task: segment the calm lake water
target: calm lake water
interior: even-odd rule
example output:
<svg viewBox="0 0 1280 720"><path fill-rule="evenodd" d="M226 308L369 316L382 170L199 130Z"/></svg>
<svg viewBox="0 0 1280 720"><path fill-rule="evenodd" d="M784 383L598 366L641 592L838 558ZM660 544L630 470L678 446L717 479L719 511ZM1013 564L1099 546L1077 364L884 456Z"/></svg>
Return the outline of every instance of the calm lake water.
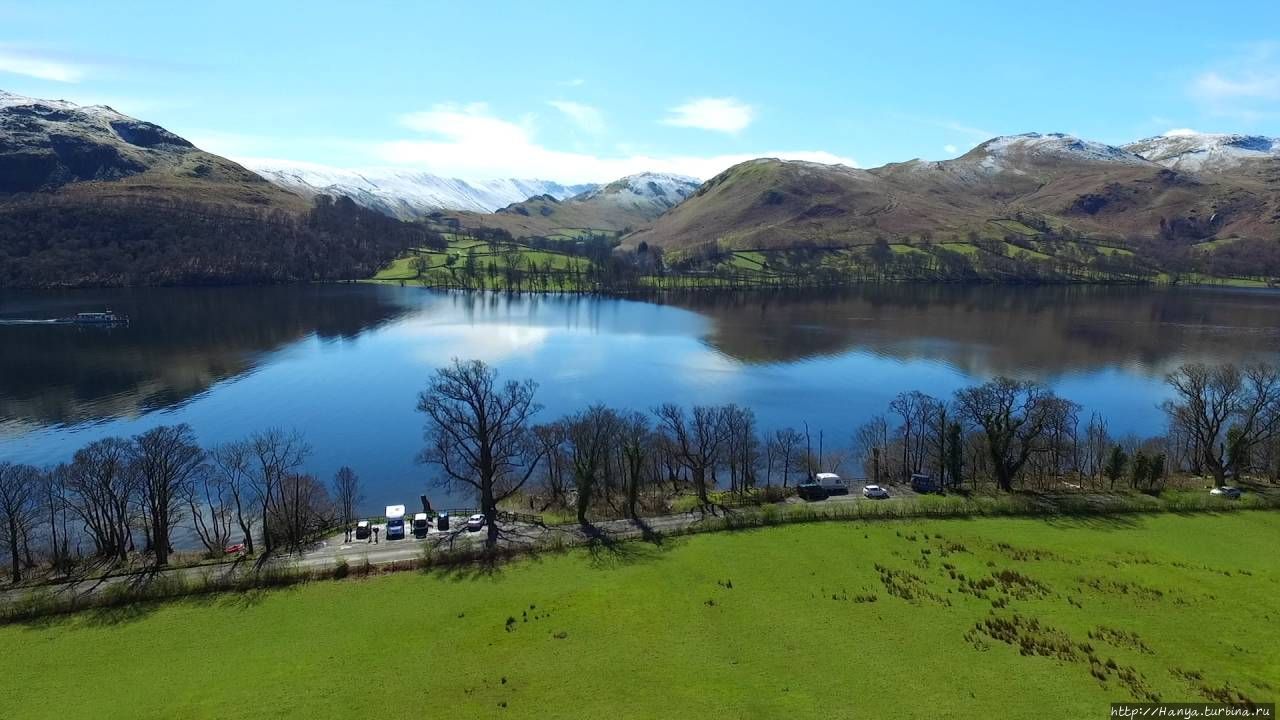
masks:
<svg viewBox="0 0 1280 720"><path fill-rule="evenodd" d="M508 377L536 379L545 420L598 400L622 408L646 409L667 400L688 404L737 402L754 408L764 430L790 425L824 431L827 445L846 444L854 428L904 390L917 389L939 396L999 374L1040 379L1091 411L1105 414L1115 434L1159 432L1164 421L1156 405L1166 396L1162 375L1184 361L1275 360L1280 352L1280 293L1226 290L1052 287L1046 288L894 286L860 288L836 293L704 295L658 303L570 296L506 297L362 285L0 293L0 459L36 463L61 462L90 440L110 435L131 435L159 424L188 422L208 446L272 426L302 430L314 448L307 468L327 479L344 463L362 475L368 510L413 499L427 488L428 470L414 463L424 423L414 404L431 371L454 357L484 359ZM128 328L21 325L14 320L58 317L108 307L133 318ZM469 502L432 491L437 502Z"/></svg>

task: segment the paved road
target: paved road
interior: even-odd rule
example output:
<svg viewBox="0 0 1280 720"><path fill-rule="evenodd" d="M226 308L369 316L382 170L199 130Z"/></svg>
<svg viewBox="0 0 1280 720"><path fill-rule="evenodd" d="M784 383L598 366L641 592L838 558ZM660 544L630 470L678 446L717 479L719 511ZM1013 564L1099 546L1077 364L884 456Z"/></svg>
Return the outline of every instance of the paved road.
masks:
<svg viewBox="0 0 1280 720"><path fill-rule="evenodd" d="M385 540L385 526L379 526L379 542L348 541L343 533L324 539L301 553L280 555L267 561L268 565L318 570L334 567L344 560L350 565L385 565L422 558L429 544L439 548L459 549L483 544L487 531L469 532L462 528L441 532L431 527L426 538L416 538L411 535L402 540ZM650 533L665 534L683 531L703 521L709 516L696 511L648 518L641 521L623 520L600 521L591 528L583 528L577 525L544 526L524 523L502 523L503 542L515 544L534 544L560 537L567 544L583 544L602 537L614 540L644 537ZM180 574L194 579L204 576L216 577L250 571L255 564L247 561L233 561L222 564L154 571L143 571L45 586L57 594L77 595L97 592L122 582L145 582L158 576ZM886 502L866 500L857 492L815 503ZM0 600L7 601L21 597L29 587L0 592ZM896 497L910 495L890 488Z"/></svg>

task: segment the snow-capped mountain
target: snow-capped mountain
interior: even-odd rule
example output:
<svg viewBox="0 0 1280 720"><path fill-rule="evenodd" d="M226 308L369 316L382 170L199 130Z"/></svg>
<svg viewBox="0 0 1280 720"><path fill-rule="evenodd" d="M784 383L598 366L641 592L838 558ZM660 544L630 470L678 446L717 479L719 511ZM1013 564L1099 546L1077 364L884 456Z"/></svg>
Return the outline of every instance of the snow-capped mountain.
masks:
<svg viewBox="0 0 1280 720"><path fill-rule="evenodd" d="M323 194L347 196L360 205L403 219L416 219L440 210L456 210L491 212L541 194L563 199L597 188L594 184L567 185L547 180L501 179L482 181L468 181L409 170L387 169L360 171L339 169L315 164L248 160L246 165L273 183L307 197Z"/></svg>
<svg viewBox="0 0 1280 720"><path fill-rule="evenodd" d="M1149 164L1148 160L1126 149L1061 133L1033 133L995 137L979 145L960 159L965 160L976 160L983 169L995 171L1013 168L1030 163L1073 161L1078 162L1112 162L1136 165Z"/></svg>
<svg viewBox="0 0 1280 720"><path fill-rule="evenodd" d="M574 199L583 201L594 200L606 202L622 206L656 209L660 212L676 206L696 191L701 184L696 178L674 174L646 172L627 176L608 184L583 193Z"/></svg>
<svg viewBox="0 0 1280 720"><path fill-rule="evenodd" d="M1280 159L1280 139L1254 135L1207 133L1181 130L1127 144L1124 148L1151 161L1174 169L1194 172L1230 169L1250 160L1265 159Z"/></svg>
<svg viewBox="0 0 1280 720"><path fill-rule="evenodd" d="M162 164L180 163L183 158L197 151L191 143L159 126L132 118L105 106L83 106L63 100L41 100L0 91L0 192L26 192L52 189L77 181L118 179L135 175Z"/></svg>

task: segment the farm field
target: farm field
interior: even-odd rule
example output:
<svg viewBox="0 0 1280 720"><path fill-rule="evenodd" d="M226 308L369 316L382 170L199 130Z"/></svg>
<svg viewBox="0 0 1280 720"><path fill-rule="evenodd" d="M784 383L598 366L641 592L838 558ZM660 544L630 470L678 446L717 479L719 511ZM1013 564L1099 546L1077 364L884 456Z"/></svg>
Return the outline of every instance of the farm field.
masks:
<svg viewBox="0 0 1280 720"><path fill-rule="evenodd" d="M1113 700L1274 700L1280 683L1280 613L1274 601L1280 578L1280 524L1272 511L1190 515L1170 514L1069 519L995 519L824 523L671 538L656 544L633 542L522 561L490 571L471 569L400 574L101 611L0 628L0 672L6 679L0 717L336 717L375 713L382 717L416 717L435 712L484 717L934 717L1049 717L1101 717Z"/></svg>

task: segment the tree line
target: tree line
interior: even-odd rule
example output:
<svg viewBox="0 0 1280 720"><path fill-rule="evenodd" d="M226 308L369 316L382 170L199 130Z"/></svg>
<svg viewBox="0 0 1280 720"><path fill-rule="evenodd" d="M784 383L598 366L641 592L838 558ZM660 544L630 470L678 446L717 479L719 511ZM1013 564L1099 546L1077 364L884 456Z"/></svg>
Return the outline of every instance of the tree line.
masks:
<svg viewBox="0 0 1280 720"><path fill-rule="evenodd" d="M1216 485L1251 474L1280 483L1280 372L1274 365L1186 364L1169 373L1165 432L1148 437L1115 437L1099 414L1082 417L1080 406L1034 381L999 377L940 398L917 391L902 392L880 413L853 430L847 442L831 442L806 426L763 429L752 410L739 404L685 406L665 402L643 411L596 404L540 423L535 381L500 380L497 370L479 361L456 361L435 371L417 400L425 419L425 440L417 459L431 469L435 486L474 497L488 521L488 544L500 541L499 509L519 500L534 511L567 510L584 526L603 517L637 518L669 511L673 500L685 496L705 513L720 508L716 490L773 501L817 472L832 471L885 483L909 483L914 475L928 475L944 490L1052 491L1161 490L1175 472L1211 477ZM343 466L327 484L303 470L312 449L300 433L271 429L210 448L201 447L189 425L156 426L130 438L110 437L90 442L65 463L44 468L0 461L0 525L13 579L44 562L63 571L87 556L116 564L139 552L163 566L169 562L177 534L184 532L213 556L238 539L252 555L259 540L265 553L302 547L323 533L355 522L362 487L356 472Z"/></svg>
<svg viewBox="0 0 1280 720"><path fill-rule="evenodd" d="M1021 490L1112 490L1123 487L1158 492L1173 472L1212 476L1215 483L1259 471L1280 482L1280 374L1273 365L1183 365L1166 377L1173 396L1162 405L1169 424L1164 435L1115 438L1097 413L1082 421L1081 406L1035 381L999 377L940 399L918 391L900 393L883 413L856 428L848 445L827 451L822 436L791 427L762 431L753 410L736 404L685 407L668 402L643 412L596 404L549 422L537 423L536 383L531 380L500 382L496 370L479 361L457 361L437 371L419 397L418 409L427 416L426 444L418 459L437 469L436 483L447 489L473 492L489 522L488 542L496 543L503 532L495 521L500 503L520 496L535 510L568 508L586 526L592 513L634 518L665 508L664 499L689 491L703 510L716 508L710 491L723 486L736 493L785 488L820 471L860 470L874 482L909 482L914 474L930 475L942 489L975 489L986 482L1005 492Z"/></svg>
<svg viewBox="0 0 1280 720"><path fill-rule="evenodd" d="M251 555L260 539L264 552L301 547L325 531L354 520L361 493L359 477L348 466L339 469L329 486L301 470L312 449L300 434L274 428L207 449L200 446L191 427L183 424L157 427L130 438L108 437L92 442L77 451L69 462L46 467L0 462L0 519L13 582L21 580L24 571L45 562L56 571L67 571L86 556L113 564L126 561L133 552L150 556L157 567L169 564L177 535L185 530L211 556L220 556L237 538Z"/></svg>
<svg viewBox="0 0 1280 720"><path fill-rule="evenodd" d="M54 195L35 196L0 207L0 286L19 287L241 284L368 278L412 247L445 247L443 236L422 226L403 222L357 205L348 198L318 197L308 213L290 213L278 209L235 207L190 201L64 199Z"/></svg>

